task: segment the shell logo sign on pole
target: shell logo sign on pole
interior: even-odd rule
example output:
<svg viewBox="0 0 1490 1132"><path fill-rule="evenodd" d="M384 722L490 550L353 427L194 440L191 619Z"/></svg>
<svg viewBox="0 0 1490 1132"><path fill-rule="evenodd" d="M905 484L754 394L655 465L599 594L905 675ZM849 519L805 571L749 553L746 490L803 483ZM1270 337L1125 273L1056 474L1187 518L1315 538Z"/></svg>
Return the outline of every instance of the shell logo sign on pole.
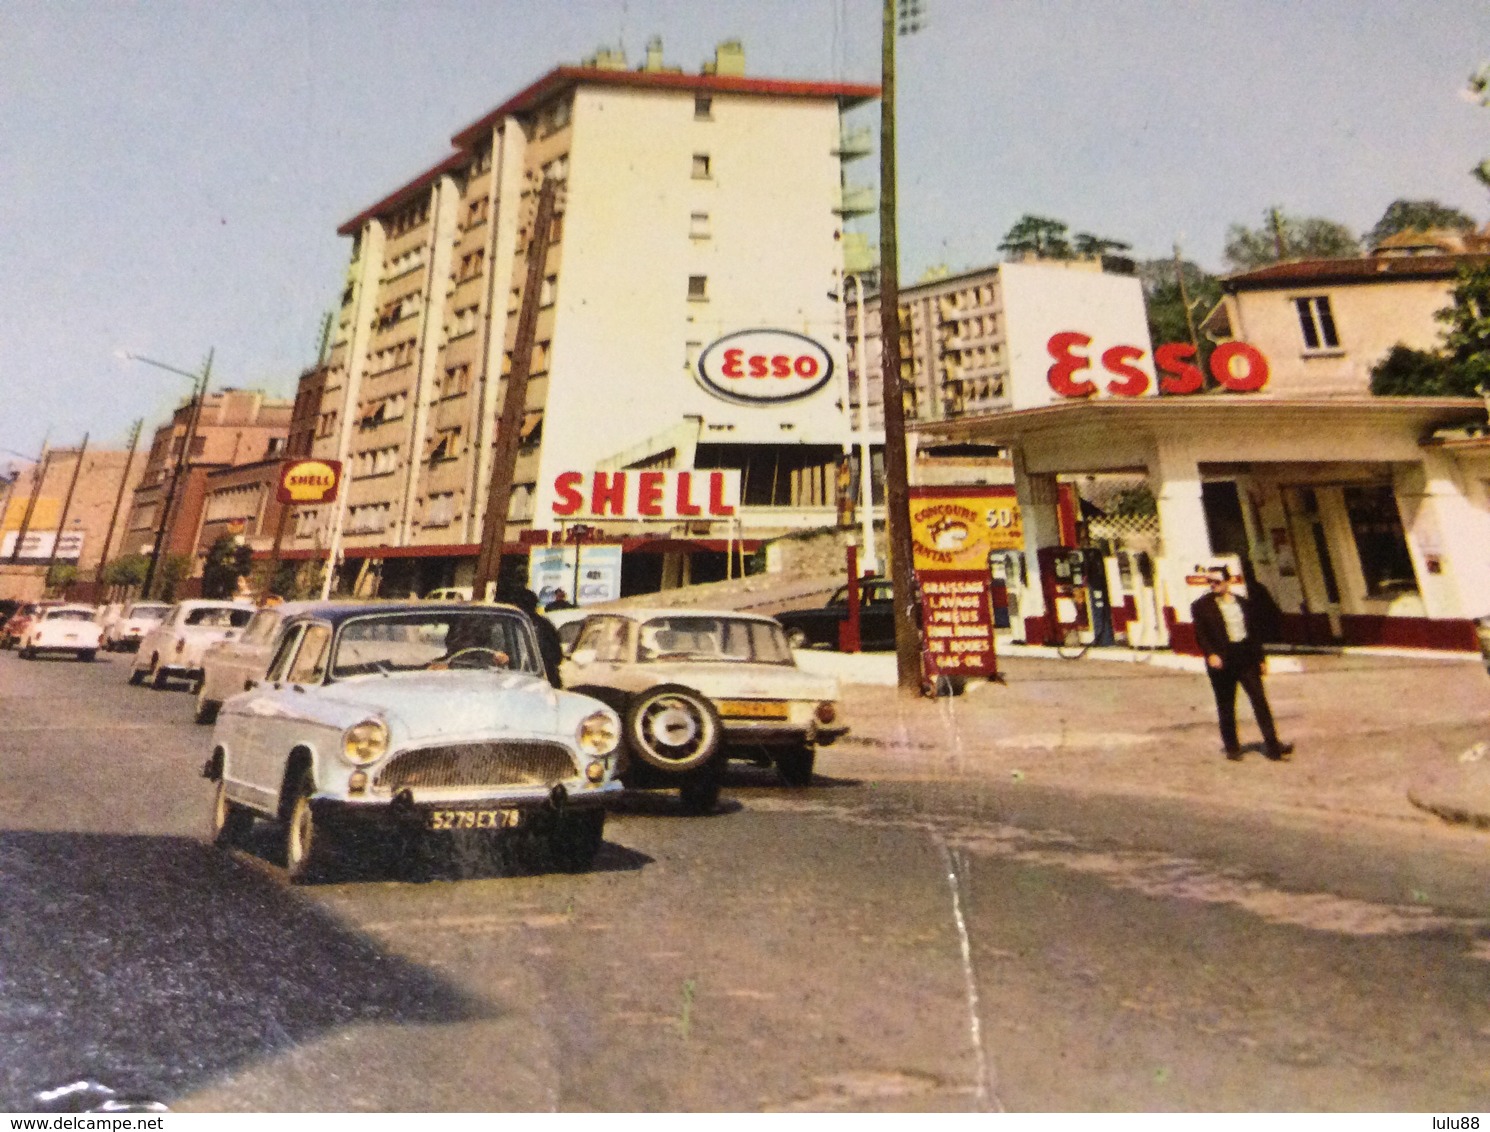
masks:
<svg viewBox="0 0 1490 1132"><path fill-rule="evenodd" d="M910 489L910 521L914 568L920 593L924 644L923 667L926 676L997 676L989 556L996 551L1023 549L1022 521L1012 487L923 487Z"/></svg>
<svg viewBox="0 0 1490 1132"><path fill-rule="evenodd" d="M321 504L333 502L336 498L341 478L341 461L331 460L305 459L284 462L281 467L276 497L281 504Z"/></svg>

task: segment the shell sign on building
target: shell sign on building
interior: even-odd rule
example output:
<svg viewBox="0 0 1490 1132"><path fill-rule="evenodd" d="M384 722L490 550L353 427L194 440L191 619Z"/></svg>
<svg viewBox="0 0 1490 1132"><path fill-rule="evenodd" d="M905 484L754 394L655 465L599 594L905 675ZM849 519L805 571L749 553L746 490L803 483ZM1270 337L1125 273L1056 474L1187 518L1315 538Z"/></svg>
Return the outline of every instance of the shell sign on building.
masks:
<svg viewBox="0 0 1490 1132"><path fill-rule="evenodd" d="M283 504L321 504L335 501L341 477L341 462L334 460L301 460L285 461L281 466L277 492L277 500Z"/></svg>
<svg viewBox="0 0 1490 1132"><path fill-rule="evenodd" d="M715 396L734 403L767 405L799 400L821 389L832 378L833 362L827 349L813 339L789 331L757 329L737 332L718 339L703 350L697 362L697 376L704 388Z"/></svg>

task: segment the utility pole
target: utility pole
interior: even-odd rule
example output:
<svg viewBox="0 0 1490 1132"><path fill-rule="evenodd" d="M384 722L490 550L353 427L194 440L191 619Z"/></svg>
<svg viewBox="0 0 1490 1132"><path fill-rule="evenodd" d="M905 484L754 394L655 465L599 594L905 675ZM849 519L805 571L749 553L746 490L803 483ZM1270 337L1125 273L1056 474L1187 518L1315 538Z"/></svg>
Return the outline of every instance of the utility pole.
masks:
<svg viewBox="0 0 1490 1132"><path fill-rule="evenodd" d="M187 428L182 447L178 456L156 533L149 564L141 593L141 597L149 597L157 573L168 528L170 527L178 488L183 475L187 468L210 375L214 351L210 349L202 371L194 388Z"/></svg>
<svg viewBox="0 0 1490 1132"><path fill-rule="evenodd" d="M49 578L55 565L61 541L65 532L70 506L88 446L89 434L85 433L80 447L78 451L75 465L64 500L62 509L54 536L45 574L43 575L44 585L49 585Z"/></svg>
<svg viewBox="0 0 1490 1132"><path fill-rule="evenodd" d="M106 534L100 554L99 563L95 577L95 582L102 582L102 576L108 564L109 551L122 505L125 490L129 480L129 472L137 446L143 423L142 417L134 422L130 436L128 451L121 474L119 485Z"/></svg>
<svg viewBox="0 0 1490 1132"><path fill-rule="evenodd" d="M44 438L43 448L39 462L33 465L33 485L20 525L10 559L11 565L18 562L40 492L49 464L51 453Z"/></svg>
<svg viewBox="0 0 1490 1132"><path fill-rule="evenodd" d="M887 535L897 658L897 687L903 695L922 693L922 652L909 520L908 473L901 372L896 209L895 63L897 0L883 0L882 46L880 235L881 239L880 298Z"/></svg>
<svg viewBox="0 0 1490 1132"><path fill-rule="evenodd" d="M531 235L527 249L527 269L506 388L493 446L493 457L482 529L482 536L473 589L473 599L485 601L498 580L520 432L526 406L526 395L538 313L559 183L547 178L540 185Z"/></svg>

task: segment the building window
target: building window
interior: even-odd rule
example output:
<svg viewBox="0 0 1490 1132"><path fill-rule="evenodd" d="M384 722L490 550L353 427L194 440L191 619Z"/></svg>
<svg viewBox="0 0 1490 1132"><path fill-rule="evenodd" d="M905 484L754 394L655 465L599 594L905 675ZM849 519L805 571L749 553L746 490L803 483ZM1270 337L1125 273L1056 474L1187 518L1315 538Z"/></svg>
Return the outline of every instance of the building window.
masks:
<svg viewBox="0 0 1490 1132"><path fill-rule="evenodd" d="M454 520L454 493L441 493L429 496L424 523L425 527L436 527L447 526Z"/></svg>
<svg viewBox="0 0 1490 1132"><path fill-rule="evenodd" d="M691 275L688 280L688 297L690 301L706 301L708 297L707 288L707 277L703 275Z"/></svg>
<svg viewBox="0 0 1490 1132"><path fill-rule="evenodd" d="M540 308L546 308L554 305L556 294L557 280L556 275L550 275L543 279L540 291Z"/></svg>
<svg viewBox="0 0 1490 1132"><path fill-rule="evenodd" d="M1393 490L1389 485L1345 487L1344 500L1369 597L1390 597L1401 593L1417 591L1417 585Z"/></svg>
<svg viewBox="0 0 1490 1132"><path fill-rule="evenodd" d="M711 161L708 154L694 154L692 158L692 178L697 179L709 179L711 175Z"/></svg>
<svg viewBox="0 0 1490 1132"><path fill-rule="evenodd" d="M1294 302L1297 310L1306 350L1337 349L1339 342L1328 296L1296 298Z"/></svg>
<svg viewBox="0 0 1490 1132"><path fill-rule="evenodd" d="M526 521L531 519L533 513L534 483L520 483L513 486L509 499L508 516L508 521Z"/></svg>
<svg viewBox="0 0 1490 1132"><path fill-rule="evenodd" d="M696 212L691 213L690 224L690 237L696 239L706 239L710 237L710 214L706 212Z"/></svg>
<svg viewBox="0 0 1490 1132"><path fill-rule="evenodd" d="M698 93L695 97L694 118L700 120L707 120L712 119L712 96Z"/></svg>

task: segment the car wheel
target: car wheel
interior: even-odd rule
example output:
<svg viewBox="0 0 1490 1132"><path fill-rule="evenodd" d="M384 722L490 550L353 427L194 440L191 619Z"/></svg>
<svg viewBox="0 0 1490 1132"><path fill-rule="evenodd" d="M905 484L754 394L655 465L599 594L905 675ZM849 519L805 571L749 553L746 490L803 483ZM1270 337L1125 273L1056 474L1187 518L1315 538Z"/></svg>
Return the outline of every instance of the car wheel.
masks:
<svg viewBox="0 0 1490 1132"><path fill-rule="evenodd" d="M23 646L19 650L18 654L21 659L29 661L35 659L35 653L32 648Z"/></svg>
<svg viewBox="0 0 1490 1132"><path fill-rule="evenodd" d="M285 855L287 877L293 883L304 883L318 878L326 873L326 866L333 853L332 838L323 821L316 818L310 802L315 789L313 774L307 769L296 786L285 827Z"/></svg>
<svg viewBox="0 0 1490 1132"><path fill-rule="evenodd" d="M680 788L680 800L685 813L696 816L712 813L717 807L721 792L721 782L718 774L710 774L684 783Z"/></svg>
<svg viewBox="0 0 1490 1132"><path fill-rule="evenodd" d="M155 690L165 690L169 684L169 677L166 670L158 665L158 656L153 656L150 667L151 685Z"/></svg>
<svg viewBox="0 0 1490 1132"><path fill-rule="evenodd" d="M808 648L810 644L808 636L804 630L798 627L792 627L786 631L786 638L791 647L798 650Z"/></svg>
<svg viewBox="0 0 1490 1132"><path fill-rule="evenodd" d="M77 655L78 660L85 663L92 663L96 657L96 650L81 650Z"/></svg>
<svg viewBox="0 0 1490 1132"><path fill-rule="evenodd" d="M778 776L784 785L794 788L803 788L811 785L814 773L816 745L805 743L783 751L776 757L776 765Z"/></svg>
<svg viewBox="0 0 1490 1132"><path fill-rule="evenodd" d="M210 835L214 845L224 849L240 847L246 842L254 820L254 813L227 798L224 778L218 778L210 821Z"/></svg>
<svg viewBox="0 0 1490 1132"><path fill-rule="evenodd" d="M202 688L199 683L195 715L194 719L197 724L205 725L215 723L221 702L204 698L202 694Z"/></svg>
<svg viewBox="0 0 1490 1132"><path fill-rule="evenodd" d="M547 837L549 853L556 867L563 872L576 873L590 869L603 841L605 811L600 809L567 812L557 815Z"/></svg>
<svg viewBox="0 0 1490 1132"><path fill-rule="evenodd" d="M663 685L638 695L626 713L625 731L630 747L641 760L660 770L676 773L700 768L712 758L720 745L722 731L718 716L712 704L699 693L680 686Z"/></svg>
<svg viewBox="0 0 1490 1132"><path fill-rule="evenodd" d="M136 667L132 667L128 676L128 683L133 686L138 686L142 685L146 674L144 670Z"/></svg>

